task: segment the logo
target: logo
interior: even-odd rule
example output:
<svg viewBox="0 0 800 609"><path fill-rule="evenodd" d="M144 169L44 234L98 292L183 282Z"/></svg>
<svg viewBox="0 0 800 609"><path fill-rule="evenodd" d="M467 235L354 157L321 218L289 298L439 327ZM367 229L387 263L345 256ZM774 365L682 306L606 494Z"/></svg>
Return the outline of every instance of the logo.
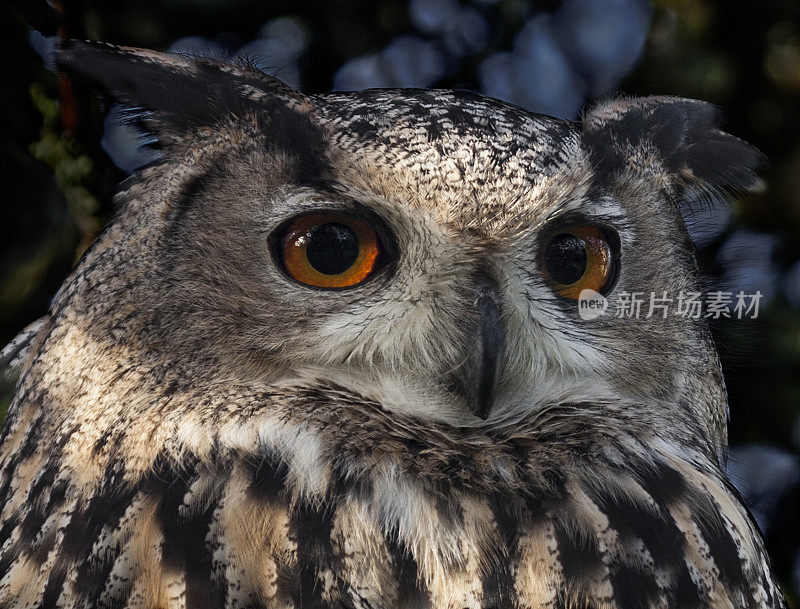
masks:
<svg viewBox="0 0 800 609"><path fill-rule="evenodd" d="M578 308L579 316L584 320L590 320L595 319L605 313L608 307L608 301L602 294L590 289L585 289L580 292L578 302Z"/></svg>

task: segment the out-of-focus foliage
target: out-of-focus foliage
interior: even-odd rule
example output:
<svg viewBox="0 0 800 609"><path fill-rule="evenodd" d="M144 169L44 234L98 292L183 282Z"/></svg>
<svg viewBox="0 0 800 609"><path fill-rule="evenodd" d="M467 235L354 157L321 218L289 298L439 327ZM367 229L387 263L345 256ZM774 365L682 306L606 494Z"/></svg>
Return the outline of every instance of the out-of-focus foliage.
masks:
<svg viewBox="0 0 800 609"><path fill-rule="evenodd" d="M457 87L475 89L540 112L574 119L587 102L617 92L636 95L671 94L708 100L725 108L729 130L760 147L772 161L764 190L727 206L686 210L686 218L711 287L764 294L759 317L753 320L720 319L713 327L721 351L731 405L731 477L747 499L766 534L768 546L791 599L800 588L800 176L800 4L795 0L737 3L720 0L326 0L122 0L90 3L63 0L67 34L138 46L219 57L248 56L263 69L308 92L381 86ZM67 134L55 118L58 85L30 44L43 51L47 44L6 14L3 43L8 61L0 94L4 124L0 153L7 174L0 265L0 341L5 341L46 310L48 299L111 213L110 192L127 173L155 157L136 130L118 124L119 108L104 113L87 92L77 89L70 106L78 121ZM10 387L1 388L0 409L8 402Z"/></svg>
<svg viewBox="0 0 800 609"><path fill-rule="evenodd" d="M57 101L46 96L42 83L33 83L29 90L32 102L42 117L42 125L38 140L31 143L29 150L31 155L51 170L57 186L64 197L67 210L82 238L79 244L81 250L88 246L100 227L100 221L97 217L98 205L97 198L90 190L93 163L87 154L83 153L68 134L60 129L58 106Z"/></svg>

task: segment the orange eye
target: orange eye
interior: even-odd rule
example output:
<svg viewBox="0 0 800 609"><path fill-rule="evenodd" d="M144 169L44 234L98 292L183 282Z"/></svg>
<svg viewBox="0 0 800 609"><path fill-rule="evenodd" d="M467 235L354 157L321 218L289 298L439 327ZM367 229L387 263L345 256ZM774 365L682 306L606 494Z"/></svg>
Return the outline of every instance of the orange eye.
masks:
<svg viewBox="0 0 800 609"><path fill-rule="evenodd" d="M380 242L375 230L362 220L342 214L332 213L310 213L294 219L284 232L277 245L279 254L285 270L293 279L308 285L321 288L343 288L357 285L369 277L376 268L381 252Z"/></svg>
<svg viewBox="0 0 800 609"><path fill-rule="evenodd" d="M554 290L558 295L577 300L582 290L589 289L602 293L611 286L616 275L615 268L616 264L614 248L605 232L601 228L591 225L576 225L565 229L550 237L543 248L542 257L546 274L554 284Z"/></svg>

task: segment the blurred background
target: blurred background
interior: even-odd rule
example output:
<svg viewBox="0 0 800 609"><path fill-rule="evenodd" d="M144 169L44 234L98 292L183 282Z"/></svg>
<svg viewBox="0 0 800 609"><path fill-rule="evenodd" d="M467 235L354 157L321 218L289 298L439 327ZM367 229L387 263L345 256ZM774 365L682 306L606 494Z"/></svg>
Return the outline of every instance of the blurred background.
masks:
<svg viewBox="0 0 800 609"><path fill-rule="evenodd" d="M58 79L47 68L48 38L29 29L19 16L42 32L151 48L224 57L242 55L255 59L262 69L307 92L374 87L452 87L476 90L535 111L575 119L585 104L619 92L635 95L669 94L709 100L725 109L729 131L757 145L771 160L763 191L726 205L685 214L702 265L715 289L761 291L763 297L757 319L719 319L713 328L722 356L731 405L731 478L742 492L766 536L768 548L791 603L797 608L800 585L800 1L766 0L757 3L699 0L122 0L113 1L52 0L62 17L56 21L44 2L14 2L2 8L4 76L0 89L0 163L6 172L0 232L0 343L5 344L22 328L45 312L48 301L79 256L109 218L114 187L122 178L157 155L136 132L116 124L119 108L101 106L89 93ZM0 386L0 418L4 412L13 387Z"/></svg>

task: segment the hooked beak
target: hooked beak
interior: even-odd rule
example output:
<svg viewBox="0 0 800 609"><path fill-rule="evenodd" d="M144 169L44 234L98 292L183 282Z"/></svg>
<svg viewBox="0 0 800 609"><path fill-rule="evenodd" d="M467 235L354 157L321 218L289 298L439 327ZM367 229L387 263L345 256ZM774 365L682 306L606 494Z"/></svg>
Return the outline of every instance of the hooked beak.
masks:
<svg viewBox="0 0 800 609"><path fill-rule="evenodd" d="M463 396L470 411L481 419L486 419L493 405L500 368L504 341L501 314L499 291L496 281L483 272L476 278L474 304L477 320L477 324L468 357L455 373L454 382L457 391Z"/></svg>

